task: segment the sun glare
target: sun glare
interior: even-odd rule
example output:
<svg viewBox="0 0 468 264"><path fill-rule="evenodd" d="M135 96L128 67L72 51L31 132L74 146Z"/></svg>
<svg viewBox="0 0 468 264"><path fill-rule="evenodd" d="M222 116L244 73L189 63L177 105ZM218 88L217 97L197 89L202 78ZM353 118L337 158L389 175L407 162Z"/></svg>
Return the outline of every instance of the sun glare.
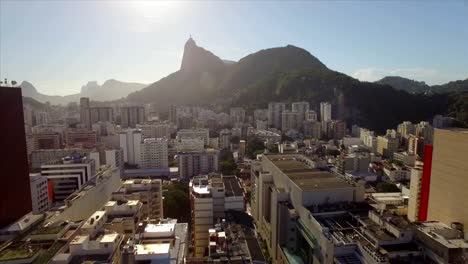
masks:
<svg viewBox="0 0 468 264"><path fill-rule="evenodd" d="M147 18L160 18L163 16L169 15L171 12L173 10L180 6L180 2L176 1L132 1L128 3L130 3L131 7L137 14Z"/></svg>

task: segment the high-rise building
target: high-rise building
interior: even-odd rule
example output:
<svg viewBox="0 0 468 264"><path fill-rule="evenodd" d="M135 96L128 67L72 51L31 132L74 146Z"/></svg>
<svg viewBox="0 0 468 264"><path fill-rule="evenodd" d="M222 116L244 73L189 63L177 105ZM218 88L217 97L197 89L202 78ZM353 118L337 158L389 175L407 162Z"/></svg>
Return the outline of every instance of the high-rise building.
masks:
<svg viewBox="0 0 468 264"><path fill-rule="evenodd" d="M190 196L192 208L192 237L195 257L203 257L209 244L209 229L213 227L217 221L225 218L225 211L231 210L238 211L244 211L243 191L236 177L234 176L224 176L213 174L194 177L190 183Z"/></svg>
<svg viewBox="0 0 468 264"><path fill-rule="evenodd" d="M112 122L114 121L114 117L113 108L111 107L103 107L105 106L98 107L94 106L89 108L90 116L91 124L93 124L99 122Z"/></svg>
<svg viewBox="0 0 468 264"><path fill-rule="evenodd" d="M97 134L95 131L84 129L68 129L65 134L65 139L67 147L95 148L97 141Z"/></svg>
<svg viewBox="0 0 468 264"><path fill-rule="evenodd" d="M50 162L62 159L64 157L73 155L77 155L88 156L91 151L90 149L72 148L67 148L65 149L50 149L36 150L32 151L30 159L31 161L31 170L39 169L42 164L50 163Z"/></svg>
<svg viewBox="0 0 468 264"><path fill-rule="evenodd" d="M399 143L398 138L389 136L391 135L386 135L384 136L378 136L377 139L377 153L378 153L384 156L384 157L391 158L393 157L394 152L398 151L398 150Z"/></svg>
<svg viewBox="0 0 468 264"><path fill-rule="evenodd" d="M321 102L320 105L320 112L321 120L322 122L326 122L332 120L332 107L330 103L328 102Z"/></svg>
<svg viewBox="0 0 468 264"><path fill-rule="evenodd" d="M414 135L415 133L415 125L413 124L409 121L404 121L404 122L398 125L397 127L397 131L399 132L402 137L407 138L412 134Z"/></svg>
<svg viewBox="0 0 468 264"><path fill-rule="evenodd" d="M140 164L141 160L140 161L141 155L141 146L142 138L141 131L137 129L127 129L127 130L119 134L120 144L121 149L122 147L124 158L124 162L135 165Z"/></svg>
<svg viewBox="0 0 468 264"><path fill-rule="evenodd" d="M268 120L268 109L257 109L255 110L254 111L254 120Z"/></svg>
<svg viewBox="0 0 468 264"><path fill-rule="evenodd" d="M65 157L60 160L41 165L41 176L47 178L50 186L49 189L49 194L52 198L52 202L63 202L69 195L78 190L92 178L96 175L96 161L85 156L76 155L74 156L69 156Z"/></svg>
<svg viewBox="0 0 468 264"><path fill-rule="evenodd" d="M141 159L140 168L168 168L168 144L167 139L161 138L147 138L149 139L144 139L142 144L140 148L141 152L141 156L140 161Z"/></svg>
<svg viewBox="0 0 468 264"><path fill-rule="evenodd" d="M206 145L208 145L209 141L209 131L210 130L201 128L199 129L183 129L178 131L177 134L177 139L184 138L203 138L205 146Z"/></svg>
<svg viewBox="0 0 468 264"><path fill-rule="evenodd" d="M170 139L171 137L171 129L169 124L167 123L161 123L151 124L145 123L147 124L138 124L136 127L141 130L142 136L143 139L150 138L163 138Z"/></svg>
<svg viewBox="0 0 468 264"><path fill-rule="evenodd" d="M422 179L423 173L423 168L422 164L417 163L411 170L410 183L410 192L408 206L408 211L407 216L410 221L413 222L419 221L419 215L421 196Z"/></svg>
<svg viewBox="0 0 468 264"><path fill-rule="evenodd" d="M89 110L90 106L90 102L89 98L85 97L81 97L80 100L80 122L85 125L86 128L91 129L91 124L92 126L90 112Z"/></svg>
<svg viewBox="0 0 468 264"><path fill-rule="evenodd" d="M448 225L454 222L458 222L462 224L464 228L465 237L468 236L468 200L466 197L466 192L468 188L468 130L464 129L435 129L432 158L428 210L428 220L438 220Z"/></svg>
<svg viewBox="0 0 468 264"><path fill-rule="evenodd" d="M305 116L304 119L308 121L312 121L314 122L318 120L317 115L317 113L316 112L312 110L309 110L305 112Z"/></svg>
<svg viewBox="0 0 468 264"><path fill-rule="evenodd" d="M295 130L299 131L301 129L302 125L301 117L301 113L297 112L292 112L288 110L286 110L282 112L281 116L281 124L282 122L281 129L283 133L285 133L289 130Z"/></svg>
<svg viewBox="0 0 468 264"><path fill-rule="evenodd" d="M220 149L229 149L230 147L231 131L228 129L224 129L220 131L219 136L220 145Z"/></svg>
<svg viewBox="0 0 468 264"><path fill-rule="evenodd" d="M0 160L0 164L1 178L3 182L0 194L0 228L16 221L28 213L32 210L28 166L26 140L24 126L22 97L20 88L0 87L0 129L2 132L0 139L0 148L4 151Z"/></svg>
<svg viewBox="0 0 468 264"><path fill-rule="evenodd" d="M49 116L47 112L43 111L38 111L40 112L35 112L35 117L36 123L37 125L48 124L49 122Z"/></svg>
<svg viewBox="0 0 468 264"><path fill-rule="evenodd" d="M116 149L105 149L104 151L104 155L103 164L105 164L110 165L112 169L116 168L116 169L120 170L120 173L123 173L124 165L124 157L123 150L120 148Z"/></svg>
<svg viewBox="0 0 468 264"><path fill-rule="evenodd" d="M255 221L257 230L265 243L273 263L277 263L286 253L300 250L301 254L296 255L305 263L333 263L335 258L334 254L332 238L328 239L318 221L321 212L328 214L327 207L330 211L335 206L357 203L364 201L364 186L351 183L328 172L310 168L311 161L304 156L296 154L272 155L262 155L261 161L252 165L251 180L252 184L251 207L252 216ZM317 248L316 243L324 246ZM319 214L314 216L314 212Z"/></svg>
<svg viewBox="0 0 468 264"><path fill-rule="evenodd" d="M177 124L177 128L180 129L191 129L194 125L194 121L192 116L190 115L178 115Z"/></svg>
<svg viewBox="0 0 468 264"><path fill-rule="evenodd" d="M322 130L321 127L321 123L317 121L313 121L305 120L303 123L303 131L305 136L310 137L314 139L320 139Z"/></svg>
<svg viewBox="0 0 468 264"><path fill-rule="evenodd" d="M455 121L455 118L451 117L444 116L440 115L436 115L435 117L434 115L432 126L435 128L444 128L451 127Z"/></svg>
<svg viewBox="0 0 468 264"><path fill-rule="evenodd" d="M176 140L176 149L178 153L182 152L199 151L203 151L204 149L204 140L201 138L181 138Z"/></svg>
<svg viewBox="0 0 468 264"><path fill-rule="evenodd" d="M327 136L331 139L336 139L334 140L342 139L346 134L346 124L344 121L338 120L331 120L326 122L327 128Z"/></svg>
<svg viewBox="0 0 468 264"><path fill-rule="evenodd" d="M146 120L145 114L145 110L143 106L124 106L120 108L121 127L124 128L135 128L137 124L143 124Z"/></svg>
<svg viewBox="0 0 468 264"><path fill-rule="evenodd" d="M307 102L293 102L292 105L291 112L297 112L299 116L298 117L299 126L302 127L302 123L305 119L305 113L309 111L310 107L309 103Z"/></svg>
<svg viewBox="0 0 468 264"><path fill-rule="evenodd" d="M242 108L231 108L230 111L231 124L244 123L245 119L245 110Z"/></svg>
<svg viewBox="0 0 468 264"><path fill-rule="evenodd" d="M175 105L170 105L169 108L169 120L172 124L176 125L177 123L177 106Z"/></svg>
<svg viewBox="0 0 468 264"><path fill-rule="evenodd" d="M273 127L279 129L281 129L282 123L282 112L286 110L286 105L285 103L277 102L270 102L268 106L268 121L269 127Z"/></svg>
<svg viewBox="0 0 468 264"><path fill-rule="evenodd" d="M32 138L34 149L34 150L49 149L57 149L62 148L62 136L60 133L56 132L41 132L39 133L33 133Z"/></svg>
<svg viewBox="0 0 468 264"><path fill-rule="evenodd" d="M218 159L219 151L212 149L207 149L201 152L191 152L179 153L178 155L179 177L182 179L189 179L194 176L206 174L218 171Z"/></svg>
<svg viewBox="0 0 468 264"><path fill-rule="evenodd" d="M43 213L49 209L51 200L49 198L48 186L48 182L47 177L43 177L40 173L34 173L30 175L30 187L31 191L32 211L35 213Z"/></svg>

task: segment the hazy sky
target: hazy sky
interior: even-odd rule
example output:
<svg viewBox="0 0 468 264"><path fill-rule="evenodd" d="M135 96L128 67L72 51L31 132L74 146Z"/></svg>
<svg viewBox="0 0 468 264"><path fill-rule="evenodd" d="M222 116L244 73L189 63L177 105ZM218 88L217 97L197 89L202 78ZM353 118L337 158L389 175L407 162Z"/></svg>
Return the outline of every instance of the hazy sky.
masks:
<svg viewBox="0 0 468 264"><path fill-rule="evenodd" d="M96 80L100 83L111 78L126 81L149 83L156 81L179 68L184 44L191 33L196 43L224 59L237 60L250 53L266 48L292 44L306 49L332 69L342 72L360 79L373 81L387 75L398 75L424 81L430 84L440 84L451 80L468 78L468 1L421 2L394 1L294 2L211 2L205 1L195 2L55 1L10 1L0 0L0 76L19 81L27 80L33 83L41 93L62 95L78 92L87 81Z"/></svg>

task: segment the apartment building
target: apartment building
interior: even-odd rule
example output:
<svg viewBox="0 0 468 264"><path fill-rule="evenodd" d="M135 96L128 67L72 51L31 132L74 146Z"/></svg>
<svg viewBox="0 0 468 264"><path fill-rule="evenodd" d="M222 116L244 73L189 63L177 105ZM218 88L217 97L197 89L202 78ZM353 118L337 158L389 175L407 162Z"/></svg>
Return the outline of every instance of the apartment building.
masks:
<svg viewBox="0 0 468 264"><path fill-rule="evenodd" d="M364 201L364 187L337 177L331 173L310 168L310 160L301 155L295 154L277 155L262 155L261 160L252 164L252 192L251 205L252 215L262 239L266 241L267 248L274 263L283 263L280 259L286 259L299 249L303 253L299 256L304 263L333 263L334 256L332 245L324 229L312 214L325 211L328 206L334 205L337 209L341 205L358 203Z"/></svg>
<svg viewBox="0 0 468 264"><path fill-rule="evenodd" d="M179 178L187 180L194 176L198 175L202 175L218 171L218 165L219 151L214 149L206 149L200 152L183 152L177 154L178 158L179 174Z"/></svg>
<svg viewBox="0 0 468 264"><path fill-rule="evenodd" d="M49 182L50 182L52 193L48 194L52 197L52 202L63 202L69 195L82 188L83 185L96 175L96 163L94 159L91 159L86 156L75 155L71 156L68 156L56 161L41 165L41 173L42 177L46 177Z"/></svg>
<svg viewBox="0 0 468 264"><path fill-rule="evenodd" d="M204 256L209 244L209 229L213 227L217 220L225 217L225 211L230 210L244 211L244 202L243 191L238 180L235 176L222 176L215 173L210 175L196 176L190 182L190 195L192 212L192 244L194 247L194 256L199 257Z"/></svg>
<svg viewBox="0 0 468 264"><path fill-rule="evenodd" d="M167 139L163 138L147 138L141 143L140 152L141 150L140 167L143 168L168 168L168 144Z"/></svg>
<svg viewBox="0 0 468 264"><path fill-rule="evenodd" d="M135 200L140 201L143 205L141 211L141 219L147 219L145 218L155 219L159 219L163 218L162 184L162 181L159 179L129 179L125 180L120 188L112 193L112 200L116 201Z"/></svg>

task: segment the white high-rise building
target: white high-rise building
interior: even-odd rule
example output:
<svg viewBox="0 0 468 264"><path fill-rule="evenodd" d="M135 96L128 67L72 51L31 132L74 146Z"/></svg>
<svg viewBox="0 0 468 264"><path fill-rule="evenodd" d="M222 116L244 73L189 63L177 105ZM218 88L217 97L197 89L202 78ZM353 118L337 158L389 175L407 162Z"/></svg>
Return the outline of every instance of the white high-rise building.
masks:
<svg viewBox="0 0 468 264"><path fill-rule="evenodd" d="M144 139L143 143L141 143L141 162L140 164L141 168L168 168L168 144L167 139L161 138L150 138L148 139Z"/></svg>
<svg viewBox="0 0 468 264"><path fill-rule="evenodd" d="M74 192L82 188L83 185L96 175L96 165L95 160L84 156L75 155L77 156L68 156L60 160L41 165L41 173L42 177L46 177L51 182L53 191L51 195L53 198L53 202L61 202Z"/></svg>
<svg viewBox="0 0 468 264"><path fill-rule="evenodd" d="M136 127L141 130L142 136L143 139L150 138L165 138L170 139L171 133L170 125L167 123L161 123L157 124L137 124Z"/></svg>
<svg viewBox="0 0 468 264"><path fill-rule="evenodd" d="M181 138L176 141L176 148L177 152L181 152L198 151L203 151L204 147L204 140L201 138Z"/></svg>
<svg viewBox="0 0 468 264"><path fill-rule="evenodd" d="M273 127L279 129L281 129L282 123L282 112L286 110L286 105L285 103L277 102L270 102L268 106L268 119L269 127Z"/></svg>
<svg viewBox="0 0 468 264"><path fill-rule="evenodd" d="M124 161L123 160L123 150L121 149L107 149L105 150L104 151L104 159L103 164L105 164L110 165L112 169L116 168L123 172Z"/></svg>
<svg viewBox="0 0 468 264"><path fill-rule="evenodd" d="M205 146L209 144L209 129L200 128L198 129L182 129L177 132L177 139L184 138L203 138Z"/></svg>
<svg viewBox="0 0 468 264"><path fill-rule="evenodd" d="M120 147L122 148L124 157L124 162L135 165L140 163L141 150L140 150L142 139L142 135L140 129L127 129L127 130L119 134L120 140Z"/></svg>
<svg viewBox="0 0 468 264"><path fill-rule="evenodd" d="M326 122L332 120L332 114L331 104L328 102L321 102L320 105L320 110L321 120L322 122Z"/></svg>
<svg viewBox="0 0 468 264"><path fill-rule="evenodd" d="M50 206L48 188L48 184L47 177L43 177L40 173L34 173L29 175L30 177L31 201L32 199L32 209L34 213L42 213L48 210Z"/></svg>

